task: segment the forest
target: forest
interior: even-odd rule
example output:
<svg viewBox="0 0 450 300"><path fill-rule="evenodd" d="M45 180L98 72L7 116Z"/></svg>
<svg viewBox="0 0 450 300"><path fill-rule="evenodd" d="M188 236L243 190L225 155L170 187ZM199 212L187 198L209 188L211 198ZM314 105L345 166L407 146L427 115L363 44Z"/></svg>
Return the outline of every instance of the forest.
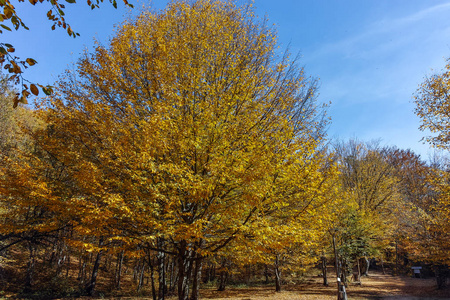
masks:
<svg viewBox="0 0 450 300"><path fill-rule="evenodd" d="M20 94L14 84L22 74L18 63L8 56L12 47L2 44L1 61L6 71L1 77L0 128L0 289L17 297L43 299L86 296L141 295L160 300L176 296L180 300L200 300L202 287L213 286L221 292L231 285L261 282L281 291L286 283L313 269L320 271L325 286L331 269L340 280L337 287L340 291L353 282L364 282L363 276L375 265L394 274L410 274L412 266L421 266L424 274L435 277L437 289L445 289L450 275L450 159L448 155L450 122L450 63L443 73L426 78L414 95L417 115L422 119L422 130L430 130L435 136L424 138L438 150L432 158L425 159L411 150L382 145L380 141L330 140L327 136L327 105L318 101L319 81L307 75L298 57L278 48L276 31L265 20L255 16L251 5L239 6L229 1L198 0L189 2L174 1L164 10L156 12L147 11L123 23L107 45L98 44L93 51L86 51L72 69L66 71L52 87L39 86L47 96L36 98L34 108L24 105L26 98L40 92L35 84L25 84Z"/></svg>

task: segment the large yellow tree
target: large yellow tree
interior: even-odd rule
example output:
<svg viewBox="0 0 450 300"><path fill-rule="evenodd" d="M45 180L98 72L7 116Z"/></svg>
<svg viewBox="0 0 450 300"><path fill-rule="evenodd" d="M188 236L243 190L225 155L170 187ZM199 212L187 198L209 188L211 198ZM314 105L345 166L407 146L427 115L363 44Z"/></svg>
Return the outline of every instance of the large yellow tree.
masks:
<svg viewBox="0 0 450 300"><path fill-rule="evenodd" d="M26 174L28 166L36 174L41 174L39 186L48 188L49 199L15 195L16 202L45 206L64 223L69 222L76 233L72 237L71 244L100 251L109 243L117 241L142 245L150 249L173 255L178 261L178 297L183 300L189 297L189 288L195 264L234 242L256 237L255 229L262 238L261 225L279 217L292 222L310 208L312 214L325 200L318 196L324 181L325 160L321 150L325 120L322 111L315 101L315 82L304 77L303 71L287 54L278 57L275 31L253 15L251 7L236 7L232 2L202 0L193 2L174 2L163 11L156 13L146 12L118 27L116 35L107 46L98 45L92 53L84 53L73 72L68 71L55 86L55 93L42 103L37 113L47 124L46 128L33 134L40 154L29 159L40 161L12 171ZM75 239L87 235L96 239ZM269 225L263 230L272 231Z"/></svg>

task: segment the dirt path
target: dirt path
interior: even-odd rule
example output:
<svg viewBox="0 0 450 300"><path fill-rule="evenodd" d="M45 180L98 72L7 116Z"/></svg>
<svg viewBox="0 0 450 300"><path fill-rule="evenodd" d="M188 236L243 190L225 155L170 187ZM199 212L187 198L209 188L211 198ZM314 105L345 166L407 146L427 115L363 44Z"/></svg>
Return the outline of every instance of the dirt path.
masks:
<svg viewBox="0 0 450 300"><path fill-rule="evenodd" d="M372 297L372 299L397 300L407 300L405 299L418 300L445 299L450 299L450 289L442 290L437 290L435 281L433 278L429 279L422 279L403 276L398 276L384 275L380 273L372 273L370 277L363 278L362 286L358 286L350 287L350 293L363 297Z"/></svg>
<svg viewBox="0 0 450 300"><path fill-rule="evenodd" d="M446 298L441 298L431 297L433 298L428 297L424 297L406 296L388 296L390 297L385 297L381 299L384 300L441 300Z"/></svg>
<svg viewBox="0 0 450 300"><path fill-rule="evenodd" d="M450 299L450 288L443 290L436 290L434 279L419 279L407 277L393 276L375 272L368 277L363 277L362 281L362 285L351 285L347 288L349 300L435 300ZM330 286L325 287L321 284L322 278L317 277L308 279L304 284L285 286L283 291L279 293L274 292L274 287L269 286L246 288L229 288L223 292L218 292L214 289L206 290L202 290L201 295L201 299L229 300L310 300L320 299L321 300L336 299L336 289L334 277L329 279Z"/></svg>

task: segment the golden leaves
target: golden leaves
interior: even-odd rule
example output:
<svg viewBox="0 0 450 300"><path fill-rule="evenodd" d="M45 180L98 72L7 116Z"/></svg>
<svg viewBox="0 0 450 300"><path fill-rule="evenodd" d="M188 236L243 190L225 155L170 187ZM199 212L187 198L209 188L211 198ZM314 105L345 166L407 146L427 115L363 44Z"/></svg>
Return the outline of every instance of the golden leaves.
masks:
<svg viewBox="0 0 450 300"><path fill-rule="evenodd" d="M157 13L146 12L119 28L117 34L108 46L97 46L92 53L85 53L78 63L76 74L66 73L39 111L47 126L36 135L37 148L48 156L36 158L45 162L49 176L43 176L40 180L48 180L61 204L59 214L62 219L76 220L75 232L84 237L103 237L112 242L137 239L151 241L157 238L200 245L196 251L205 255L216 252L233 240L249 245L248 237L254 239L258 249L254 252L271 251L261 243L268 241L278 250L287 249L292 242L308 245L306 235L312 240L320 236L318 229L308 222L314 217L319 219L319 208L327 197L320 189L335 173L325 168L327 159L318 153L320 138L311 134L315 113L299 111L301 88L307 84L293 61L275 59L275 32L254 19L250 11L236 7L230 2L198 1L193 5L183 2L174 2L164 11ZM30 85L33 95L38 86ZM315 233L304 234L306 228Z"/></svg>

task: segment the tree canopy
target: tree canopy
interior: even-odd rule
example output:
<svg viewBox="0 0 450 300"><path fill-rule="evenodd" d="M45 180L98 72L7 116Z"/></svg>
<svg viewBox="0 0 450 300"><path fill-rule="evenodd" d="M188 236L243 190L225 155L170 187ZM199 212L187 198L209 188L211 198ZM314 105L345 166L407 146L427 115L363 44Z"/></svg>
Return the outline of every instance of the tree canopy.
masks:
<svg viewBox="0 0 450 300"><path fill-rule="evenodd" d="M287 51L279 56L275 31L254 15L251 6L236 7L232 2L200 0L193 2L174 2L161 12L147 12L123 24L108 46L98 45L92 53L86 52L79 61L75 73L68 71L55 86L55 92L42 103L36 113L47 126L33 133L37 151L24 157L27 164L4 170L8 177L25 178L31 174L30 180L21 181L20 192L7 182L3 186L3 193L14 200L14 208L20 213L27 207L44 207L46 223L34 222L42 232L58 230L70 224L75 232L70 239L70 244L100 252L106 244L135 244L172 255L178 260L179 300L189 296L189 282L194 264L230 245L261 240L277 236L275 224L290 224L282 231L295 230L291 235L301 244L308 234L300 234L307 218L320 218L316 211L331 199L324 194L330 188L328 182L336 173L323 146L324 130L326 123L323 107L316 103L316 80L307 78ZM285 236L277 239L278 249L291 243Z"/></svg>

